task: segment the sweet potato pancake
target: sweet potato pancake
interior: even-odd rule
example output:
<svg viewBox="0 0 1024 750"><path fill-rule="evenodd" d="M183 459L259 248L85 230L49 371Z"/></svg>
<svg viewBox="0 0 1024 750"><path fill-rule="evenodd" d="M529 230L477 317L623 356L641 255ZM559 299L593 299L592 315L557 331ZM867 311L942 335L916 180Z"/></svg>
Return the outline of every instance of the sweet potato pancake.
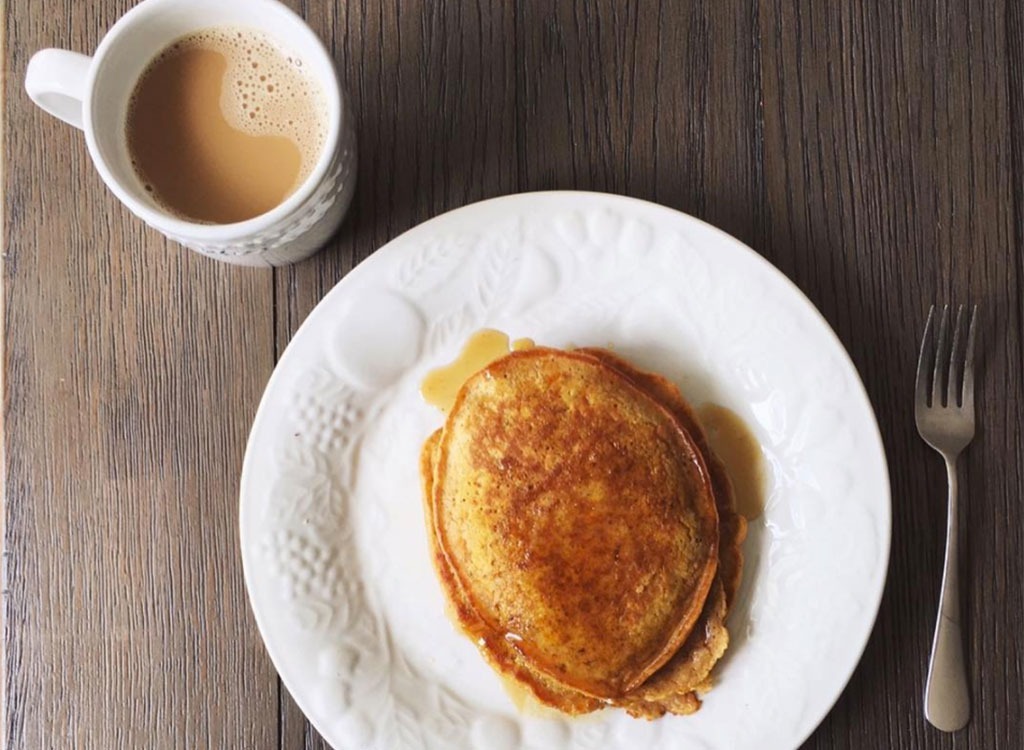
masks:
<svg viewBox="0 0 1024 750"><path fill-rule="evenodd" d="M441 582L459 623L495 668L525 685L539 700L569 713L581 713L614 704L640 716L691 712L701 705L694 691L708 688L710 671L729 643L723 620L739 580L744 524L732 510L727 476L710 453L690 408L668 380L639 371L604 350L563 351L534 349L505 356L470 378L461 389L445 425L424 445L422 471L432 547Z"/></svg>
<svg viewBox="0 0 1024 750"><path fill-rule="evenodd" d="M741 547L747 532L747 522L736 510L733 490L726 469L710 449L702 427L693 410L673 383L664 377L638 370L621 358L604 349L583 349L579 352L588 354L615 368L667 408L695 441L708 466L719 516L719 561L716 581L709 594L704 610L690 637L668 663L619 704L635 715L653 718L667 712L679 714L693 713L701 706L696 692L706 692L710 687L710 672L728 646L728 632L725 626L725 618L738 590L741 579L743 561Z"/></svg>

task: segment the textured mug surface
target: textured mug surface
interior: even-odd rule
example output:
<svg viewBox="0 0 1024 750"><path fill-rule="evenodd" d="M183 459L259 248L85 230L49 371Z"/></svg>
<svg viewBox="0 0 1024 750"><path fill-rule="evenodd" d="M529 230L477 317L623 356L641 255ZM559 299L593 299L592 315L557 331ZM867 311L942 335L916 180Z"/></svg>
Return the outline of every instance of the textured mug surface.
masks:
<svg viewBox="0 0 1024 750"><path fill-rule="evenodd" d="M340 225L351 201L356 173L356 148L353 118L331 58L323 44L301 18L276 0L222 0L214 4L204 0L145 0L125 14L106 34L92 57L52 48L38 52L31 60L26 73L26 89L35 103L51 114L84 131L92 160L107 186L138 217L169 238L208 257L234 264L257 266L282 265L302 260L317 251ZM325 97L327 124L324 147L308 177L290 196L269 212L242 222L220 225L191 222L170 214L147 193L132 165L124 132L129 102L136 81L156 52L182 36L198 30L218 26L246 28L262 32L303 65L307 74L317 81Z"/></svg>

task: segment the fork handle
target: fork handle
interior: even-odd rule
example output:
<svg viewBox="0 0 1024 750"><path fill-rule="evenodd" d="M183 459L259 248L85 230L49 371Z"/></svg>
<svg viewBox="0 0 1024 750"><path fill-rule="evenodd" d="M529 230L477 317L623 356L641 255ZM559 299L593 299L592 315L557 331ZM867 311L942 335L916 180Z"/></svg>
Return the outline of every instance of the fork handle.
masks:
<svg viewBox="0 0 1024 750"><path fill-rule="evenodd" d="M963 728L970 718L970 701L967 684L960 613L958 558L958 491L956 457L946 456L949 490L946 549L938 615L934 635L925 692L925 714L928 721L938 729L949 732Z"/></svg>

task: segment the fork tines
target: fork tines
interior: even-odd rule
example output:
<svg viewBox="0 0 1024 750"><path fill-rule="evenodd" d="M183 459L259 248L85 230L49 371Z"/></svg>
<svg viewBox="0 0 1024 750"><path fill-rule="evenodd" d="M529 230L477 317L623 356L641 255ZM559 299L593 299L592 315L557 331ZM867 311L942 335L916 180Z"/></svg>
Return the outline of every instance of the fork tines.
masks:
<svg viewBox="0 0 1024 750"><path fill-rule="evenodd" d="M977 306L958 305L954 321L950 305L943 306L937 317L937 308L933 305L930 309L921 346L917 374L917 401L929 407L970 408L973 402L974 379L973 364ZM951 346L949 342L951 326L953 330Z"/></svg>

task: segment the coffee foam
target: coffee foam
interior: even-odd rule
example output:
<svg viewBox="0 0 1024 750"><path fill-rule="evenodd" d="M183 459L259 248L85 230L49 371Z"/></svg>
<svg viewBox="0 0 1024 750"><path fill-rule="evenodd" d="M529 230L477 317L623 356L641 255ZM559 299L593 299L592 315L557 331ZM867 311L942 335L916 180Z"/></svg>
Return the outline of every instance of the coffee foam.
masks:
<svg viewBox="0 0 1024 750"><path fill-rule="evenodd" d="M220 52L227 61L220 102L222 113L229 124L238 130L255 136L274 135L287 137L298 146L302 159L298 183L302 183L312 170L324 145L328 115L325 97L317 81L304 72L302 60L284 53L269 37L256 30L225 27L216 27L195 32L177 40L157 56L154 62L188 49L200 48Z"/></svg>

